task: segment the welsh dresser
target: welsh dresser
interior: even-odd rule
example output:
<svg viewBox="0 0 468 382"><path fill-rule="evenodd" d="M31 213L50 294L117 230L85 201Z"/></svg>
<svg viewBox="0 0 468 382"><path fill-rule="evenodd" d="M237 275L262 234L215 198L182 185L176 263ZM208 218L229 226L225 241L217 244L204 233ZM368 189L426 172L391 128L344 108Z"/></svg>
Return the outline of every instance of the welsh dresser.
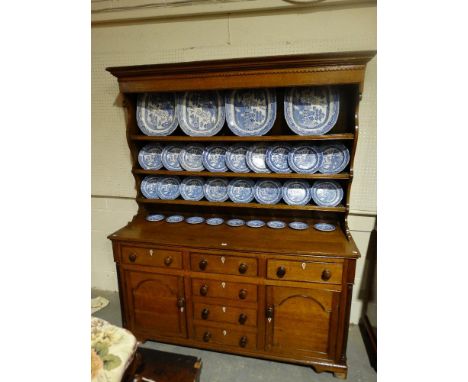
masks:
<svg viewBox="0 0 468 382"><path fill-rule="evenodd" d="M117 272L123 324L141 341L150 340L310 366L317 372L328 371L341 378L347 377L346 348L356 262L360 255L348 228L349 199L353 174L353 164L358 136L358 110L362 92L366 65L376 52L346 52L327 54L284 56L107 68L118 79L121 103L126 115L127 140L130 149L138 212L126 226L110 235ZM138 163L138 153L142 146L150 142L170 143L255 142L321 143L328 141L338 141L346 145L352 155L346 170L338 174L260 173L175 172L166 170L143 170ZM274 127L264 136L235 136L226 125L213 137L194 137L186 135L178 128L169 136L146 136L139 131L135 115L138 94L148 92L176 92L199 90L227 90L242 88L275 88L278 108ZM345 192L343 202L335 207L322 207L315 205L294 206L281 203L273 205L250 203L149 199L144 198L140 190L141 180L148 175L165 175L261 179L267 178L283 180L297 178L309 180L332 179L340 183ZM305 136L295 135L286 124L282 108L284 88L298 86L319 86L332 85L340 90L340 112L335 127L325 135ZM154 212L187 216L255 218L265 220L279 219L288 222L299 219L312 225L316 222L330 222L338 226L334 232L320 232L314 229L302 230L240 227L197 225L146 221L146 215Z"/></svg>

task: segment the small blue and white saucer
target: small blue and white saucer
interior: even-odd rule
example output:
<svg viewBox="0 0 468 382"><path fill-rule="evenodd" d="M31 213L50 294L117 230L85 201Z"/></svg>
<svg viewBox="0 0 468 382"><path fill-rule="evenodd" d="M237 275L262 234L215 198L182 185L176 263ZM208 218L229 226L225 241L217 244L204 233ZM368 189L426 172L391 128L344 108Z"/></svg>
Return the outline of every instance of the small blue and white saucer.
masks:
<svg viewBox="0 0 468 382"><path fill-rule="evenodd" d="M274 220L275 221L271 221L267 222L267 226L270 228L279 229L285 228L286 227L286 223L282 221Z"/></svg>
<svg viewBox="0 0 468 382"><path fill-rule="evenodd" d="M263 204L277 204L281 200L282 196L282 188L281 183L275 180L265 179L267 180L260 180L255 184L254 191L254 196L257 202Z"/></svg>
<svg viewBox="0 0 468 382"><path fill-rule="evenodd" d="M246 173L251 171L247 164L246 160L246 156L249 148L249 146L243 143L239 143L229 147L226 152L226 164L229 169L234 172L239 173Z"/></svg>
<svg viewBox="0 0 468 382"><path fill-rule="evenodd" d="M188 171L193 171L195 172L204 171L203 158L204 147L198 144L190 144L183 147L179 155L179 162L182 168Z"/></svg>
<svg viewBox="0 0 468 382"><path fill-rule="evenodd" d="M294 221L289 223L289 227L296 230L304 230L310 227L309 226L307 223L298 221Z"/></svg>
<svg viewBox="0 0 468 382"><path fill-rule="evenodd" d="M266 223L264 221L260 220L250 220L246 222L246 224L247 226L253 228L260 228L264 226L265 226Z"/></svg>
<svg viewBox="0 0 468 382"><path fill-rule="evenodd" d="M198 216L194 216L187 218L185 221L190 224L199 224L204 222L206 220L202 217Z"/></svg>
<svg viewBox="0 0 468 382"><path fill-rule="evenodd" d="M282 196L284 201L289 205L304 205L308 204L311 198L310 185L307 181L296 179L286 181L283 185L282 190Z"/></svg>
<svg viewBox="0 0 468 382"><path fill-rule="evenodd" d="M338 205L343 199L344 193L343 189L339 183L333 180L328 180L324 181L316 181L312 186L311 192L313 201L319 206L328 207L334 207Z"/></svg>
<svg viewBox="0 0 468 382"><path fill-rule="evenodd" d="M163 147L158 143L151 143L144 146L139 152L138 157L138 161L142 169L151 170L159 170L163 166L162 159L162 155Z"/></svg>
<svg viewBox="0 0 468 382"><path fill-rule="evenodd" d="M235 179L229 182L228 189L228 195L231 201L238 203L247 203L251 202L254 198L254 194L255 182L251 180L247 179L242 179L238 178L240 179Z"/></svg>
<svg viewBox="0 0 468 382"><path fill-rule="evenodd" d="M178 177L161 177L156 189L157 190L157 194L160 199L167 200L173 200L180 196L180 181Z"/></svg>
<svg viewBox="0 0 468 382"><path fill-rule="evenodd" d="M182 171L182 167L180 166L179 159L180 152L182 151L182 147L178 145L171 145L164 146L161 157L164 168L170 171Z"/></svg>
<svg viewBox="0 0 468 382"><path fill-rule="evenodd" d="M160 182L160 177L152 176L145 176L145 177L142 181L140 187L141 192L143 196L149 199L159 199L159 197L157 191L158 186Z"/></svg>
<svg viewBox="0 0 468 382"><path fill-rule="evenodd" d="M204 194L206 199L212 202L225 202L228 198L228 183L226 179L222 178L213 178L206 181L204 185Z"/></svg>
<svg viewBox="0 0 468 382"><path fill-rule="evenodd" d="M270 170L276 173L290 173L291 169L288 163L288 156L291 149L289 145L283 143L279 143L268 147L266 154L266 162Z"/></svg>
<svg viewBox="0 0 468 382"><path fill-rule="evenodd" d="M181 215L171 215L165 219L166 222L171 223L178 223L183 221L184 219L185 218Z"/></svg>
<svg viewBox="0 0 468 382"><path fill-rule="evenodd" d="M226 222L226 224L232 227L237 227L242 226L246 223L245 222L244 220L235 218L236 219L231 219Z"/></svg>
<svg viewBox="0 0 468 382"><path fill-rule="evenodd" d="M336 226L332 224L328 223L317 223L313 226L316 230L326 232L331 232L335 230L336 228Z"/></svg>
<svg viewBox="0 0 468 382"><path fill-rule="evenodd" d="M202 162L204 166L208 171L213 172L226 172L228 169L226 165L226 146L219 144L213 144L205 148L202 158Z"/></svg>
<svg viewBox="0 0 468 382"><path fill-rule="evenodd" d="M214 217L206 220L206 224L213 226L220 225L224 222L224 219L218 217Z"/></svg>
<svg viewBox="0 0 468 382"><path fill-rule="evenodd" d="M166 217L162 214L149 214L148 216L147 214L146 220L151 222L155 222L163 220Z"/></svg>
<svg viewBox="0 0 468 382"><path fill-rule="evenodd" d="M185 200L200 201L204 196L204 192L203 188L204 186L204 182L203 178L199 177L185 177L181 183L180 188L180 193L183 199Z"/></svg>

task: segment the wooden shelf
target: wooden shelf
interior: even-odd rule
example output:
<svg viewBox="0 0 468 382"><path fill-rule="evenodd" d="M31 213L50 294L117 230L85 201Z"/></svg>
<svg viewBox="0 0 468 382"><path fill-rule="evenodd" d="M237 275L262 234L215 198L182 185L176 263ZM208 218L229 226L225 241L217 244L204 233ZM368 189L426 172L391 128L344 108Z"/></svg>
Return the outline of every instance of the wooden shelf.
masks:
<svg viewBox="0 0 468 382"><path fill-rule="evenodd" d="M131 135L130 139L134 141L147 141L170 142L184 142L188 141L193 142L254 142L259 141L264 142L287 141L304 141L327 140L354 140L354 134L350 133L344 133L342 134L332 134L311 136L289 135L256 136L249 136L245 137L235 136L221 136L203 137L181 136L155 136L135 135Z"/></svg>
<svg viewBox="0 0 468 382"><path fill-rule="evenodd" d="M270 204L248 203L236 203L228 201L224 202L213 202L201 200L202 201L194 201L179 199L169 200L138 198L135 200L140 203L155 204L184 205L197 206L220 207L243 208L266 209L305 211L339 212L346 212L346 207L342 206L330 207L322 207L314 205L297 206L293 206L282 203L272 205Z"/></svg>
<svg viewBox="0 0 468 382"><path fill-rule="evenodd" d="M247 173L221 172L215 172L203 171L199 172L185 171L153 170L134 169L131 171L135 174L148 175L175 176L182 176L186 177L190 176L205 177L217 177L240 178L256 178L279 179L342 179L346 180L351 178L350 173L328 174L315 173L313 174L289 173L255 173L251 172Z"/></svg>

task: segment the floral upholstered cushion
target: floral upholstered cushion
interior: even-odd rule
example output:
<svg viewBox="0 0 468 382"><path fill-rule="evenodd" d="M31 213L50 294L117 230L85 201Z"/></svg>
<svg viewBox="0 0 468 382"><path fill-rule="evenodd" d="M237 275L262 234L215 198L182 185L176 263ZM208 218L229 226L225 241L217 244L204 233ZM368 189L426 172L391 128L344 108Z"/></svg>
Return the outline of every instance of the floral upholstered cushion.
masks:
<svg viewBox="0 0 468 382"><path fill-rule="evenodd" d="M112 325L106 321L92 316L91 321L91 382L120 382L123 375L126 369L131 362L137 347L137 340L128 330Z"/></svg>

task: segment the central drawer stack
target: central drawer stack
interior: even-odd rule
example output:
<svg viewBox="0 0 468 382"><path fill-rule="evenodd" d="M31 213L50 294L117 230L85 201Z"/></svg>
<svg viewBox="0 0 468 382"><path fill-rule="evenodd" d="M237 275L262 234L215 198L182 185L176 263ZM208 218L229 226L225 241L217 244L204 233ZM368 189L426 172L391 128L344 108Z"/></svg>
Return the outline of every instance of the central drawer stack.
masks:
<svg viewBox="0 0 468 382"><path fill-rule="evenodd" d="M238 256L234 254L230 255L220 255L196 252L190 254L190 269L198 274L192 274L191 283L193 307L194 336L196 340L232 347L238 347L248 349L257 349L257 319L258 287L257 283L252 282L252 278L258 278L258 260L254 258Z"/></svg>

